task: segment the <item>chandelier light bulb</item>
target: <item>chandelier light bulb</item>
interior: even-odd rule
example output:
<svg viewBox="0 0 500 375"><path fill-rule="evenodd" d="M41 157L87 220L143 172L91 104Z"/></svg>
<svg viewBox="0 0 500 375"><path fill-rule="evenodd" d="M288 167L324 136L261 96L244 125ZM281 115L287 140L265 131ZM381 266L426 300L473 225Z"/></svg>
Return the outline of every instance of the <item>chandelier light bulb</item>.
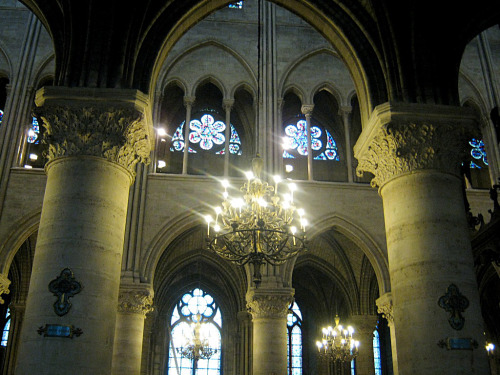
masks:
<svg viewBox="0 0 500 375"><path fill-rule="evenodd" d="M260 197L257 201L257 202L259 205L259 206L263 207L267 207L267 202L264 198Z"/></svg>
<svg viewBox="0 0 500 375"><path fill-rule="evenodd" d="M158 128L157 131L158 136L162 137L167 135L166 130L163 128Z"/></svg>
<svg viewBox="0 0 500 375"><path fill-rule="evenodd" d="M249 171L245 172L245 175L248 181L249 179L249 181L252 180L254 177L254 175L252 171Z"/></svg>

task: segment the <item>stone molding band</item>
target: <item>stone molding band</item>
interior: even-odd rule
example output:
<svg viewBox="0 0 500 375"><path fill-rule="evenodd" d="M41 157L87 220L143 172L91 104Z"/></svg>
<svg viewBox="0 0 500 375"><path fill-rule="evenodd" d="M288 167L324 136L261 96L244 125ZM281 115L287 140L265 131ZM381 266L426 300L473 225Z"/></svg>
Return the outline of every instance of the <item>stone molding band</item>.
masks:
<svg viewBox="0 0 500 375"><path fill-rule="evenodd" d="M129 313L146 315L154 310L153 303L153 298L152 293L148 290L120 290L119 295L118 312L123 313Z"/></svg>
<svg viewBox="0 0 500 375"><path fill-rule="evenodd" d="M464 159L466 150L464 145L473 132L476 122L474 115L466 108L457 107L426 105L403 105L397 106L387 103L376 108L369 123L355 146L355 155L358 160L357 175L362 176L364 172L371 172L374 176L371 182L372 187L377 186L381 187L391 179L407 173L423 170L438 170L460 176L460 164Z"/></svg>

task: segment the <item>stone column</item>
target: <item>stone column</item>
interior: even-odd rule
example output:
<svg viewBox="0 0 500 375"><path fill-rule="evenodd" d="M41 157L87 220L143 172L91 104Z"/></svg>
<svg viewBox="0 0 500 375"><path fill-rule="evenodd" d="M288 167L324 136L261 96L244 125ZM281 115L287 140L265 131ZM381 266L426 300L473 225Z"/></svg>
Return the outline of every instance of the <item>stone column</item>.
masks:
<svg viewBox="0 0 500 375"><path fill-rule="evenodd" d="M354 315L350 317L350 322L355 330L354 334L354 338L360 342L359 353L356 359L356 375L374 375L374 363L373 340L373 333L377 325L378 316L374 315Z"/></svg>
<svg viewBox="0 0 500 375"><path fill-rule="evenodd" d="M46 187L20 344L16 375L36 374L47 375L68 373L73 375L110 374L114 339L121 266L129 191L136 163L148 161L153 137L147 96L135 90L95 89L47 87L37 92L36 105L46 128L46 140L49 144ZM64 337L48 337L36 331L47 324L67 325L81 330L82 334L71 339ZM68 284L81 287L79 293L70 298ZM59 310L56 301L71 303L66 310ZM69 277L65 281L51 282L62 276Z"/></svg>
<svg viewBox="0 0 500 375"><path fill-rule="evenodd" d="M146 314L153 310L153 292L150 287L140 286L128 286L121 288L119 295L118 306L118 311L115 332L112 373L118 375L139 375L141 371L142 347L144 335L144 322Z"/></svg>
<svg viewBox="0 0 500 375"><path fill-rule="evenodd" d="M375 175L371 186L378 185L383 201L391 286L398 366L400 374L482 374L487 372L486 352L482 349L450 350L449 339L458 338L461 345L483 342L483 325L463 200L459 167L462 159L462 151L475 120L473 114L466 109L446 106L410 104L394 105L388 103L376 107L354 150L359 161L358 172L369 171Z"/></svg>
<svg viewBox="0 0 500 375"><path fill-rule="evenodd" d="M386 293L377 299L376 302L378 308L378 312L387 320L390 332L391 342L392 363L393 367L393 371L394 375L399 375L397 352L397 346L393 315L393 311L392 294L390 293Z"/></svg>
<svg viewBox="0 0 500 375"><path fill-rule="evenodd" d="M239 326L239 353L238 357L239 361L238 366L239 372L237 373L243 375L246 374L251 374L251 365L250 361L251 355L251 318L250 314L246 311L239 311L237 315Z"/></svg>
<svg viewBox="0 0 500 375"><path fill-rule="evenodd" d="M352 111L352 106L340 106L339 113L342 117L344 127L345 139L345 152L346 160L345 158L347 168L348 178L348 182L354 182L353 175L352 150L352 147L350 135L350 125L349 116Z"/></svg>
<svg viewBox="0 0 500 375"><path fill-rule="evenodd" d="M313 158L312 151L311 128L310 130L311 124L311 118L314 107L314 105L302 105L301 112L305 115L306 119L307 139L307 156L308 176L308 180L313 180Z"/></svg>
<svg viewBox="0 0 500 375"><path fill-rule="evenodd" d="M184 99L184 104L186 108L186 118L184 126L184 148L183 159L182 174L187 174L188 163L189 143L189 126L191 119L191 113L192 107L195 101L195 97L185 96Z"/></svg>
<svg viewBox="0 0 500 375"><path fill-rule="evenodd" d="M231 117L231 110L234 103L234 99L224 99L223 102L223 107L225 111L225 121L226 125L225 134L225 153L224 158L225 156L224 167L224 175L226 178L229 174L229 160L230 152L229 147L230 143L231 131L230 121Z"/></svg>
<svg viewBox="0 0 500 375"><path fill-rule="evenodd" d="M247 305L252 316L253 320L253 375L268 375L272 374L279 375L286 374L287 368L287 330L286 326L288 309L293 299L294 292L292 288L268 289L260 288L258 289L252 288L246 293Z"/></svg>

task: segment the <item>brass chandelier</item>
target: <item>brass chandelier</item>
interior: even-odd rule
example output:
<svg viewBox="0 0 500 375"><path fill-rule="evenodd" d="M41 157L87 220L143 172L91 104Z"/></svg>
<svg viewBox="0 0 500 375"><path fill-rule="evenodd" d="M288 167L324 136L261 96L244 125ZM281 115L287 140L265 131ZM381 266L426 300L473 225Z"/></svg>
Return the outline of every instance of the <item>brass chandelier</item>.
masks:
<svg viewBox="0 0 500 375"><path fill-rule="evenodd" d="M217 349L210 347L210 334L206 327L206 325L202 323L202 318L201 314L197 314L193 322L190 327L192 331L188 332L183 332L185 343L180 347L175 349L180 355L196 362L201 359L210 359L217 351Z"/></svg>
<svg viewBox="0 0 500 375"><path fill-rule="evenodd" d="M359 341L354 340L353 335L354 329L350 326L344 328L340 323L340 318L336 314L335 321L335 327L322 328L323 337L322 340L316 342L320 356L332 362L349 362L356 358L358 354Z"/></svg>
<svg viewBox="0 0 500 375"><path fill-rule="evenodd" d="M278 196L278 188L282 178L275 176L275 183L274 187L261 180L261 173L264 161L258 156L252 160L252 172L246 172L247 181L240 189L242 196L231 196L228 191L229 184L225 179L222 183L224 190L222 194L224 199L221 206L215 208L215 221L211 215L206 215L208 248L224 258L241 266L248 264L253 265L253 281L257 287L261 281L261 266L266 263L273 265L279 265L306 249L306 241L305 230L308 223L304 215L304 210L295 207L293 195L297 185L289 182L287 191Z"/></svg>

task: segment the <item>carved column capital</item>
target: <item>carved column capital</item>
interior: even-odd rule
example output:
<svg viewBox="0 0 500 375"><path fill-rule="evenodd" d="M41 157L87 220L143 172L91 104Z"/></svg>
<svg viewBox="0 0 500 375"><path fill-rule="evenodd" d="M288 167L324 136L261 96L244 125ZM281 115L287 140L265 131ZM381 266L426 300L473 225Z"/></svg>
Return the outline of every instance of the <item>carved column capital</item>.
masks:
<svg viewBox="0 0 500 375"><path fill-rule="evenodd" d="M338 110L339 115L347 115L351 114L352 110L352 106L348 105L343 105L339 107L339 112Z"/></svg>
<svg viewBox="0 0 500 375"><path fill-rule="evenodd" d="M248 292L246 297L248 310L254 319L263 318L286 318L287 316L289 307L293 300L294 290L290 288L286 288L282 289L259 289L251 290Z"/></svg>
<svg viewBox="0 0 500 375"><path fill-rule="evenodd" d="M223 108L226 112L231 111L232 108L234 104L235 100L233 99L223 99Z"/></svg>
<svg viewBox="0 0 500 375"><path fill-rule="evenodd" d="M195 102L195 97L193 96L184 96L183 99L183 103L185 107L192 107L192 106Z"/></svg>
<svg viewBox="0 0 500 375"><path fill-rule="evenodd" d="M9 287L11 282L5 274L0 274L0 304L2 304L5 302L1 297L1 295L10 293Z"/></svg>
<svg viewBox="0 0 500 375"><path fill-rule="evenodd" d="M36 113L43 121L43 125L46 129L44 136L44 142L48 144L47 158L50 161L60 157L83 156L96 156L118 164L125 168L134 176L135 165L139 162L148 163L151 147L153 140L148 101L147 97L135 90L95 89L76 89L60 87L45 87L37 92L36 101L37 106Z"/></svg>
<svg viewBox="0 0 500 375"><path fill-rule="evenodd" d="M382 315L388 322L391 327L393 323L393 306L392 295L389 291L389 293L386 293L380 297L376 300L376 304L378 308L378 313L382 314Z"/></svg>
<svg viewBox="0 0 500 375"><path fill-rule="evenodd" d="M306 116L311 116L313 112L314 108L314 105L312 104L305 104L301 106L301 112Z"/></svg>
<svg viewBox="0 0 500 375"><path fill-rule="evenodd" d="M473 113L466 108L445 106L409 104L396 106L387 103L377 107L354 148L355 155L359 162L357 169L358 176L362 176L364 172L371 172L375 177L371 180L371 185L381 187L390 180L401 175L421 170L438 170L460 176L460 165L464 155L466 140L471 134L476 121Z"/></svg>
<svg viewBox="0 0 500 375"><path fill-rule="evenodd" d="M124 313L141 314L145 316L146 314L150 313L154 310L153 303L153 293L151 289L147 287L128 287L126 288L121 288L119 293L118 308L118 312Z"/></svg>

